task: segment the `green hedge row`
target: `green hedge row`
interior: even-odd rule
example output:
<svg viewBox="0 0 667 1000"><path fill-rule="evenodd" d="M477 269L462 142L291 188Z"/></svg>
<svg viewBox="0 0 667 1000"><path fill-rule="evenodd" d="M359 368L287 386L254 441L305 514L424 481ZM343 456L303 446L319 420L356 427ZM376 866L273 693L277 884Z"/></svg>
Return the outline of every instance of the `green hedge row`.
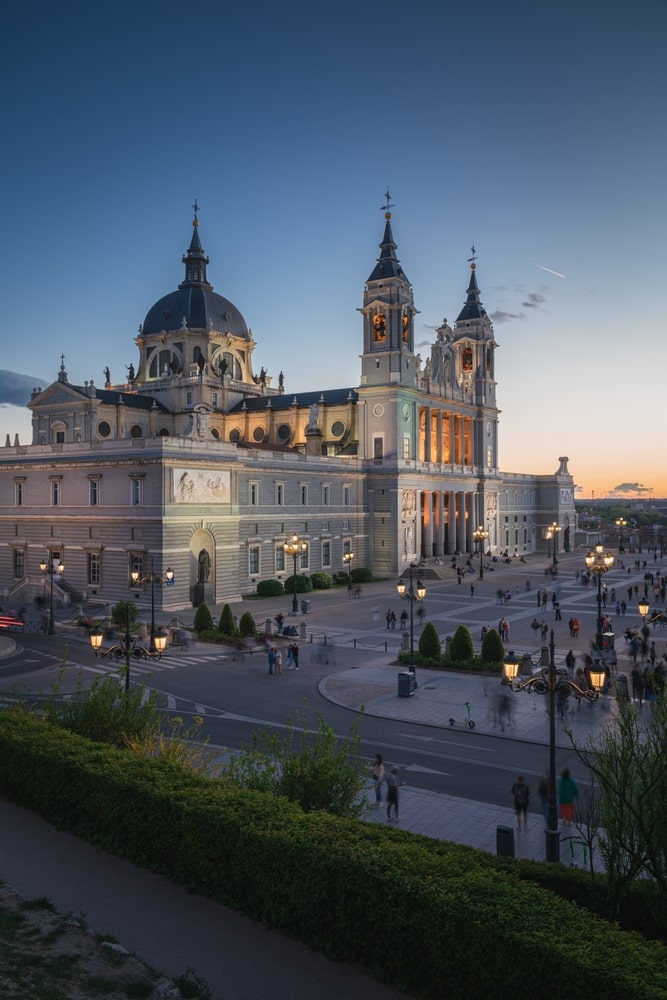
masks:
<svg viewBox="0 0 667 1000"><path fill-rule="evenodd" d="M234 790L177 767L90 742L25 715L5 712L0 714L0 793L110 852L168 876L193 891L230 905L319 949L334 959L363 963L380 979L425 998L481 996L496 998L537 995L582 998L597 995L612 1000L667 997L666 948L621 931L506 870L491 867L480 852L371 824L320 814L304 814L292 803L265 795Z"/></svg>

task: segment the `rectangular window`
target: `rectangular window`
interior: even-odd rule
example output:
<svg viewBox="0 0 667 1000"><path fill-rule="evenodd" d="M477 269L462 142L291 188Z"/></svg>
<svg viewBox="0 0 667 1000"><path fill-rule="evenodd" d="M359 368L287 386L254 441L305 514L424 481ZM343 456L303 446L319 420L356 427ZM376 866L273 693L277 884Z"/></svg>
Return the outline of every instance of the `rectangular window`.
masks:
<svg viewBox="0 0 667 1000"><path fill-rule="evenodd" d="M87 559L88 585L96 586L100 584L100 554L97 552L89 552Z"/></svg>
<svg viewBox="0 0 667 1000"><path fill-rule="evenodd" d="M348 520L344 520L342 526L342 530L346 531L349 530L349 522Z"/></svg>
<svg viewBox="0 0 667 1000"><path fill-rule="evenodd" d="M143 500L143 480L141 479L135 478L131 480L131 505L136 506L141 505Z"/></svg>
<svg viewBox="0 0 667 1000"><path fill-rule="evenodd" d="M322 567L331 567L331 542L328 540L322 542Z"/></svg>
<svg viewBox="0 0 667 1000"><path fill-rule="evenodd" d="M254 506L258 505L259 485L257 482L251 482L249 485L249 503Z"/></svg>
<svg viewBox="0 0 667 1000"><path fill-rule="evenodd" d="M51 480L51 503L54 507L60 505L61 499L61 484L60 480Z"/></svg>
<svg viewBox="0 0 667 1000"><path fill-rule="evenodd" d="M403 458L406 462L410 460L410 435L407 434L403 436Z"/></svg>
<svg viewBox="0 0 667 1000"><path fill-rule="evenodd" d="M15 481L15 505L19 506L23 505L25 496L25 480L19 479Z"/></svg>
<svg viewBox="0 0 667 1000"><path fill-rule="evenodd" d="M14 577L16 579L22 578L25 574L25 558L24 549L13 549Z"/></svg>
<svg viewBox="0 0 667 1000"><path fill-rule="evenodd" d="M321 530L324 531L329 531L330 529L330 525L329 521L323 521Z"/></svg>
<svg viewBox="0 0 667 1000"><path fill-rule="evenodd" d="M308 486L305 484L301 484L300 489L301 505L308 505Z"/></svg>
<svg viewBox="0 0 667 1000"><path fill-rule="evenodd" d="M143 566L143 553L130 553L129 560L129 577L130 585L133 586L132 581L132 573L137 573L139 578L144 577Z"/></svg>
<svg viewBox="0 0 667 1000"><path fill-rule="evenodd" d="M375 437L373 440L373 455L375 464L382 464L383 458L383 439L380 437Z"/></svg>
<svg viewBox="0 0 667 1000"><path fill-rule="evenodd" d="M322 488L322 505L329 505L330 501L330 486L325 484Z"/></svg>
<svg viewBox="0 0 667 1000"><path fill-rule="evenodd" d="M285 554L284 549L282 544L278 544L275 549L275 573L281 573L285 571Z"/></svg>
<svg viewBox="0 0 667 1000"><path fill-rule="evenodd" d="M250 575L255 575L259 573L260 563L260 549L259 545L253 545L249 547L248 570Z"/></svg>
<svg viewBox="0 0 667 1000"><path fill-rule="evenodd" d="M89 482L89 502L91 506L95 506L99 504L100 500L100 480L96 479L91 479Z"/></svg>
<svg viewBox="0 0 667 1000"><path fill-rule="evenodd" d="M349 555L351 551L351 541L350 539L346 539L343 543L343 554L345 555Z"/></svg>
<svg viewBox="0 0 667 1000"><path fill-rule="evenodd" d="M217 393L213 391L211 398L211 402L213 407L217 407L218 399Z"/></svg>
<svg viewBox="0 0 667 1000"><path fill-rule="evenodd" d="M343 506L350 506L350 497L351 499L350 486L348 485L343 485Z"/></svg>
<svg viewBox="0 0 667 1000"><path fill-rule="evenodd" d="M305 547L302 551L300 555L300 569L309 569L309 556L310 548L309 543L305 543Z"/></svg>
<svg viewBox="0 0 667 1000"><path fill-rule="evenodd" d="M284 505L285 499L285 494L284 483L276 483L276 499L275 501L277 505Z"/></svg>

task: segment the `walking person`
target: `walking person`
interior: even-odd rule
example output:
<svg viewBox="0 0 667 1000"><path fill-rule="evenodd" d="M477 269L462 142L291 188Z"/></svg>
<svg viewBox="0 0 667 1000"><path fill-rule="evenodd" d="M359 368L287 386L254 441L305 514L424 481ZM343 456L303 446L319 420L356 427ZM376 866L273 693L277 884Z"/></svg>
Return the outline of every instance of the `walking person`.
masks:
<svg viewBox="0 0 667 1000"><path fill-rule="evenodd" d="M269 644L267 649L268 663L268 672L270 676L274 673L275 659L275 650L273 646Z"/></svg>
<svg viewBox="0 0 667 1000"><path fill-rule="evenodd" d="M283 658L282 652L277 648L274 655L274 665L276 674L282 674Z"/></svg>
<svg viewBox="0 0 667 1000"><path fill-rule="evenodd" d="M299 669L299 647L297 643L294 643L291 648L291 652L294 668L297 672Z"/></svg>
<svg viewBox="0 0 667 1000"><path fill-rule="evenodd" d="M538 788L538 795L540 799L541 806L545 823L548 822L550 784L549 777L546 773L541 779Z"/></svg>
<svg viewBox="0 0 667 1000"><path fill-rule="evenodd" d="M523 828L527 831L527 814L530 796L530 791L528 786L525 781L525 774L519 774L517 780L513 785L511 789L511 794L513 795L515 812L517 821L517 829L521 832L523 818Z"/></svg>
<svg viewBox="0 0 667 1000"><path fill-rule="evenodd" d="M374 760L370 766L372 778L374 782L374 786L376 801L376 807L380 808L382 804L382 785L385 775L385 768L382 755L377 753Z"/></svg>
<svg viewBox="0 0 667 1000"><path fill-rule="evenodd" d="M402 782L399 781L399 769L396 767L392 767L385 779L387 787L387 823L392 821L391 811L393 806L394 812L393 821L399 822L399 795L398 790Z"/></svg>
<svg viewBox="0 0 667 1000"><path fill-rule="evenodd" d="M565 768L562 772L558 785L558 793L559 811L560 817L565 826L569 826L575 820L576 812L576 802L578 797L579 791L576 781L572 778L569 769Z"/></svg>

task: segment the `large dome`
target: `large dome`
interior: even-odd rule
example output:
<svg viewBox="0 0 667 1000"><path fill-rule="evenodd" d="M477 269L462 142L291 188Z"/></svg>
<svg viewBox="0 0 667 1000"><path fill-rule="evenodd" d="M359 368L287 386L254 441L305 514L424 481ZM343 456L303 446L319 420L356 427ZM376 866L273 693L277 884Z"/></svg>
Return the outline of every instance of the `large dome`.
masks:
<svg viewBox="0 0 667 1000"><path fill-rule="evenodd" d="M248 339L249 335L245 320L237 308L225 298L213 291L213 286L207 281L206 268L209 261L202 248L198 232L197 205L195 201L195 217L193 223L193 233L189 249L182 259L185 266L185 279L176 290L160 299L148 312L142 327L142 333L146 335L172 332L185 328L221 332Z"/></svg>
<svg viewBox="0 0 667 1000"><path fill-rule="evenodd" d="M142 329L144 335L166 332L172 332L182 328L184 319L188 328L210 330L234 335L239 337L248 338L248 328L242 315L236 307L224 297L200 285L186 285L165 296L152 306L146 316Z"/></svg>

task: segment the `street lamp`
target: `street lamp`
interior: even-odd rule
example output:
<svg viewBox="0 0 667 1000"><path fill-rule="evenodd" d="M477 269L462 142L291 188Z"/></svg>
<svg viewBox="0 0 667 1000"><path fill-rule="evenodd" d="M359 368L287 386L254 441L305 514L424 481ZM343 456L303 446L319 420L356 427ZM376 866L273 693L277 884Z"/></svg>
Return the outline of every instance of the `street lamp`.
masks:
<svg viewBox="0 0 667 1000"><path fill-rule="evenodd" d="M54 585L53 578L56 573L60 576L64 573L64 565L61 559L54 569L54 554L49 549L48 560L43 560L40 564L40 569L43 574L48 574L50 578L50 605L48 631L49 635L55 635L54 612L53 598L54 596L53 589Z"/></svg>
<svg viewBox="0 0 667 1000"><path fill-rule="evenodd" d="M284 543L283 547L286 555L292 557L294 562L293 581L294 584L292 606L292 614L297 615L298 611L297 582L297 560L299 556L307 551L307 542L300 540L296 532L292 537L290 542Z"/></svg>
<svg viewBox="0 0 667 1000"><path fill-rule="evenodd" d="M646 625L646 621L649 613L650 607L649 601L645 597L638 602L637 608L639 613L643 619L644 625Z"/></svg>
<svg viewBox="0 0 667 1000"><path fill-rule="evenodd" d="M484 553L484 541L489 537L489 532L480 525L473 532L473 538L479 548L480 563L479 574L479 581L484 579L483 559Z"/></svg>
<svg viewBox="0 0 667 1000"><path fill-rule="evenodd" d="M409 566L409 585L406 589L406 584L403 578L399 579L397 586L397 591L400 598L404 598L410 602L410 637L409 660L409 672L412 674L415 687L417 687L414 657L414 601L423 601L426 594L426 590L423 580L419 579L416 584L416 589L413 583L413 575L414 563Z"/></svg>
<svg viewBox="0 0 667 1000"><path fill-rule="evenodd" d="M626 519L619 517L615 523L619 530L619 546L618 550L620 554L624 552L623 539L623 530L627 525Z"/></svg>
<svg viewBox="0 0 667 1000"><path fill-rule="evenodd" d="M351 591L352 587L351 574L351 563L354 557L354 553L349 551L344 553L343 557L343 561L347 564L348 572L348 591Z"/></svg>
<svg viewBox="0 0 667 1000"><path fill-rule="evenodd" d="M589 570L597 576L597 618L596 641L595 647L600 653L603 649L602 630L602 593L601 586L602 576L612 568L614 563L614 556L609 552L605 552L603 545L599 543L591 550L585 558L586 564Z"/></svg>
<svg viewBox="0 0 667 1000"><path fill-rule="evenodd" d="M556 774L555 709L555 698L557 693L566 696L572 695L578 700L584 698L592 702L598 698L605 682L605 673L603 669L589 668L590 688L585 689L579 687L573 680L569 679L565 668L556 668L554 632L550 635L548 667L542 667L538 673L524 681L517 680L520 665L518 660L511 652L505 659L503 666L504 676L512 692L526 690L530 693L549 694L549 788L547 822L545 832L546 862L560 862L560 834L558 825Z"/></svg>
<svg viewBox="0 0 667 1000"><path fill-rule="evenodd" d="M553 540L553 554L552 565L554 568L558 565L557 552L558 534L562 529L555 520L549 527L549 531Z"/></svg>
<svg viewBox="0 0 667 1000"><path fill-rule="evenodd" d="M125 636L112 646L106 649L102 649L103 631L98 628L92 629L89 634L89 638L96 657L100 659L110 656L117 660L125 660L125 694L129 695L130 679L130 659L160 659L167 645L167 634L161 630L151 636L151 647L147 649L136 642L130 634L130 614L129 605L126 604Z"/></svg>
<svg viewBox="0 0 667 1000"><path fill-rule="evenodd" d="M163 577L153 572L153 561L151 558L150 565L150 572L145 576L140 576L139 570L133 570L130 575L133 585L142 585L146 583L151 583L151 617L150 640L150 650L156 650L155 603L155 584L171 583L174 576L173 570L168 567Z"/></svg>

